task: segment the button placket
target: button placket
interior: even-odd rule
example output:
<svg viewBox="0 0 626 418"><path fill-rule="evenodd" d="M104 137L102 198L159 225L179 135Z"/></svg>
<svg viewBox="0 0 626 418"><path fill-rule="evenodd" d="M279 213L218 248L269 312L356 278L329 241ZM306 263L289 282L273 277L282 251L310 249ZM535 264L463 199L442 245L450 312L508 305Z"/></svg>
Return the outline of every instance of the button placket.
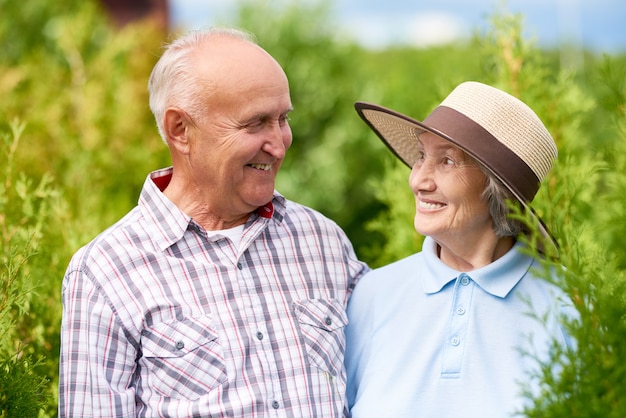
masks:
<svg viewBox="0 0 626 418"><path fill-rule="evenodd" d="M254 351L252 362L259 371L260 378L263 382L268 397L267 402L274 409L279 409L280 405L282 389L279 373L274 355L272 342L273 336L266 324L265 312L267 308L260 296L259 285L262 280L255 271L255 263L248 261L247 249L245 250L234 265L233 274L239 285L245 313L245 321L251 346L249 350Z"/></svg>
<svg viewBox="0 0 626 418"><path fill-rule="evenodd" d="M460 377L462 366L463 355L466 345L465 339L470 317L469 315L474 287L471 279L466 273L461 273L455 282L453 299L448 321L448 330L443 352L442 375L443 378L456 378Z"/></svg>

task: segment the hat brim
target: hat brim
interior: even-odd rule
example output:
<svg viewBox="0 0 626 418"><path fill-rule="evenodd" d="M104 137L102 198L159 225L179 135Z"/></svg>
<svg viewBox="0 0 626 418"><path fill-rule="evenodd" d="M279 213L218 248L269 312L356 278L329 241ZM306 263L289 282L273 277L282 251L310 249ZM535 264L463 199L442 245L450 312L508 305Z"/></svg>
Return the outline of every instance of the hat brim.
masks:
<svg viewBox="0 0 626 418"><path fill-rule="evenodd" d="M545 224L529 204L538 189L539 181L532 171L516 157L508 155L511 158L485 158L485 153L492 154L506 155L509 150L502 148L498 148L499 144L496 140L488 144L488 148L477 149L469 145L479 143L479 141L473 141L466 143L458 139L460 136L453 137L426 123L428 118L423 123L408 116L387 108L367 102L356 102L354 106L358 114L383 142L403 163L412 168L416 161L419 154L419 144L418 135L424 132L430 132L460 148L483 166L506 187L529 215L544 240L556 249L558 248L555 240L549 232ZM517 183L525 187L513 187L507 177L507 173L514 173L516 177L523 176L523 181ZM538 242L538 249L545 253L543 245ZM485 135L491 135L485 131Z"/></svg>

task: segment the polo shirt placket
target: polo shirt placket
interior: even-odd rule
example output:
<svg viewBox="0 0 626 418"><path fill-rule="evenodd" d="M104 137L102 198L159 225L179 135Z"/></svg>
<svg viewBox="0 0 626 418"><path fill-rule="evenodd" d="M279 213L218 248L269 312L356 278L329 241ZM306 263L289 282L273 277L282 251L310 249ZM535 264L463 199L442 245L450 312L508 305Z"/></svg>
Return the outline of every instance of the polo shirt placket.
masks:
<svg viewBox="0 0 626 418"><path fill-rule="evenodd" d="M464 352L467 346L467 331L470 318L472 298L475 286L475 284L467 273L462 273L455 279L453 302L449 313L448 330L445 335L441 377L443 379L457 379L461 377L462 363L464 356Z"/></svg>

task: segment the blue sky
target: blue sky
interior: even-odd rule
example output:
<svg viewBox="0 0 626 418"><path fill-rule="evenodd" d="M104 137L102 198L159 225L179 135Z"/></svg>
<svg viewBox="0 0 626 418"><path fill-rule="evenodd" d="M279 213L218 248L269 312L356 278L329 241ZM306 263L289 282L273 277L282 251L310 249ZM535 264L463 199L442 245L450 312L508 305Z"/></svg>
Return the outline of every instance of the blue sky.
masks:
<svg viewBox="0 0 626 418"><path fill-rule="evenodd" d="M337 22L340 30L348 34L366 46L376 48L395 43L408 43L420 46L439 44L469 37L473 31L481 30L488 25L487 17L503 4L501 0L333 0L333 17ZM556 47L564 43L581 44L599 53L626 52L626 0L509 0L505 3L508 10L523 14L526 37L543 46ZM229 14L236 3L232 0L170 0L173 23L178 27L194 28L214 24L218 21L228 23Z"/></svg>

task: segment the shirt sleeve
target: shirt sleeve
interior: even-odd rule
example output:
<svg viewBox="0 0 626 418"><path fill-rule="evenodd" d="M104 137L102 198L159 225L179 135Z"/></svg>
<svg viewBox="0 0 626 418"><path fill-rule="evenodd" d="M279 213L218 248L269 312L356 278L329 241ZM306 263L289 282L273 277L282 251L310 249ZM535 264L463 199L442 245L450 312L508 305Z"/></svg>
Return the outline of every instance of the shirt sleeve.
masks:
<svg viewBox="0 0 626 418"><path fill-rule="evenodd" d="M77 271L68 271L64 279L62 292L63 304L63 317L61 327L60 377L59 386L59 417L135 417L135 398L134 389L131 384L135 367L136 349L126 338L124 330L106 300L85 272Z"/></svg>
<svg viewBox="0 0 626 418"><path fill-rule="evenodd" d="M343 242L344 251L349 272L349 276L347 296L349 299L356 285L365 274L371 270L365 262L359 260L354 250L352 243L342 230L340 230Z"/></svg>

